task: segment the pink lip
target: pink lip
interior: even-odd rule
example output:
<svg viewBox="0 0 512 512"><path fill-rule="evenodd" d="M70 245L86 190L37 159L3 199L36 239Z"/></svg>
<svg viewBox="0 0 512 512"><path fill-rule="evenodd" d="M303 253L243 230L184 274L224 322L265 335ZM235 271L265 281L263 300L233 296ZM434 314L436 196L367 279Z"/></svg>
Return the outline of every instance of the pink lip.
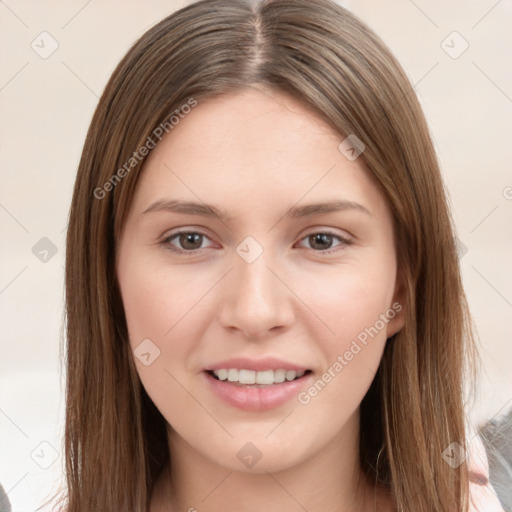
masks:
<svg viewBox="0 0 512 512"><path fill-rule="evenodd" d="M291 363L275 358L269 357L257 360L239 357L241 358L234 358L216 363L204 369L207 370L230 369L234 368L237 369L244 369L256 371L273 370L285 369L286 370L294 370L298 372L308 370L308 368Z"/></svg>
<svg viewBox="0 0 512 512"><path fill-rule="evenodd" d="M218 397L228 404L239 409L246 411L264 411L276 408L284 404L294 397L313 380L313 374L309 373L295 380L262 387L246 386L219 380L206 371L202 373L205 377L209 386Z"/></svg>

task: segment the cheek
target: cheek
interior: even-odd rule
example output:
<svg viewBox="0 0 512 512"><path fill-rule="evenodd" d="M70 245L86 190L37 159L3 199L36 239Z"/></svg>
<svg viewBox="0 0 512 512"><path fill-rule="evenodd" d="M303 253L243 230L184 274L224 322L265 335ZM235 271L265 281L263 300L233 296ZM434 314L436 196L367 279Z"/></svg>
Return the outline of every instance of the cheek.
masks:
<svg viewBox="0 0 512 512"><path fill-rule="evenodd" d="M120 268L119 279L124 308L131 345L135 346L143 339L148 338L152 339L162 348L171 344L179 348L188 344L173 342L181 336L175 336L188 324L190 328L190 316L197 315L197 310L201 311L201 299L211 287L211 277L200 272L192 273L170 268L165 265L157 265L154 261L145 265L143 259L132 258L129 265ZM190 340L195 339L191 336L186 337Z"/></svg>
<svg viewBox="0 0 512 512"><path fill-rule="evenodd" d="M142 257L132 256L129 261L121 262L118 273L130 344L137 372L146 391L169 424L178 425L183 421L183 411L191 408L190 397L185 390L191 388L188 379L195 377L192 373L188 373L188 362L196 347L196 342L201 339L202 326L198 320L201 315L206 316L199 299L207 293L209 280L206 276L180 272L180 269L170 269L167 265L157 266L154 261L150 264ZM187 423L185 427L192 431L193 427ZM198 416L201 412L194 411Z"/></svg>
<svg viewBox="0 0 512 512"><path fill-rule="evenodd" d="M130 271L128 276L121 281L121 292L131 347L135 349L143 339L151 339L160 347L164 335L172 326L172 318L169 314L178 299L167 291L163 283L156 280L155 276L136 270Z"/></svg>
<svg viewBox="0 0 512 512"><path fill-rule="evenodd" d="M371 276L355 275L332 283L329 289L319 290L317 295L312 297L322 318L334 332L317 336L323 355L324 366L315 376L315 380L297 397L303 419L326 438L334 437L339 429L356 413L363 398L369 388L379 366L386 343L386 325L396 314L391 304L393 287L390 292L387 278L377 283Z"/></svg>
<svg viewBox="0 0 512 512"><path fill-rule="evenodd" d="M326 421L329 415L342 422L346 413L355 411L371 383L379 365L386 342L388 323L398 314L393 305L395 274L392 270L394 266L376 262L372 265L339 268L339 272L325 272L325 278L317 274L314 280L301 280L302 291L307 294L306 302L323 322L316 322L315 332L310 333L316 340L323 353L323 366L314 384L299 398L299 402L305 405L311 403L311 409ZM333 403L344 404L340 409L322 410L322 403Z"/></svg>
<svg viewBox="0 0 512 512"><path fill-rule="evenodd" d="M311 275L303 274L300 279L294 281L300 283L300 288L297 292L321 322L317 322L316 335L321 332L324 345L328 354L348 348L352 340L358 337L363 341L366 333L370 330L374 336L385 340L387 323L394 316L394 312L390 310L393 302L395 275L392 266L376 265L372 268L369 264L363 267L349 266L335 270L329 269ZM375 336L375 327L379 332L379 336Z"/></svg>
<svg viewBox="0 0 512 512"><path fill-rule="evenodd" d="M185 267L172 267L159 261L148 261L142 254L139 258L135 250L129 260L121 261L118 276L128 330L129 340L137 372L146 391L170 424L180 421L180 411L190 409L190 397L184 389L192 389L198 369L193 356L204 337L205 326L212 321L211 315L215 308L208 307L211 288L219 278L198 268L194 272L186 271Z"/></svg>

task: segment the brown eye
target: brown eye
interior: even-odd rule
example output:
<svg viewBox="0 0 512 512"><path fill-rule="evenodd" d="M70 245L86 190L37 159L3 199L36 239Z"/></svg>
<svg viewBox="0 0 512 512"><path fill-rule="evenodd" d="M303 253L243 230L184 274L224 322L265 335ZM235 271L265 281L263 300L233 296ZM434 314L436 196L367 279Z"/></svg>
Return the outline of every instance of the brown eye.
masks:
<svg viewBox="0 0 512 512"><path fill-rule="evenodd" d="M191 250L201 248L203 236L197 233L186 233L184 234L179 234L178 237L179 242L182 248L186 250Z"/></svg>
<svg viewBox="0 0 512 512"><path fill-rule="evenodd" d="M202 233L191 231L182 231L171 235L164 240L163 240L162 244L169 247L172 250L179 253L196 252L203 247L203 241L208 238Z"/></svg>
<svg viewBox="0 0 512 512"><path fill-rule="evenodd" d="M316 232L318 233L313 233L304 238L301 242L307 241L309 248L318 253L324 253L326 254L337 251L342 249L351 243L351 241L333 233L325 232ZM334 244L337 240L339 242Z"/></svg>
<svg viewBox="0 0 512 512"><path fill-rule="evenodd" d="M308 236L308 240L311 247L316 250L323 250L330 249L332 245L333 241L333 236L329 234L323 233L319 233Z"/></svg>

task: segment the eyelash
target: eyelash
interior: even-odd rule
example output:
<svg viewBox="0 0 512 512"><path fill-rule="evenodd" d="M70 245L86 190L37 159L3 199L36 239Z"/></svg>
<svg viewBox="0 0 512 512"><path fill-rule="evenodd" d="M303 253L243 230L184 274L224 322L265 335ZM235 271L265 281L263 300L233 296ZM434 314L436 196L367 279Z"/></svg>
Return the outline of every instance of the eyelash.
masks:
<svg viewBox="0 0 512 512"><path fill-rule="evenodd" d="M188 250L174 248L170 243L172 240L184 234L196 234L208 239L208 236L200 231L193 231L183 230L172 234L165 238L160 244L167 247L172 251L181 255L193 255L201 252L203 249ZM309 249L322 256L327 255L341 250L339 246L347 246L351 245L352 241L328 230L322 230L324 231L313 232L307 235L300 240L301 242L306 239L314 235L319 235L319 234L331 236L339 241L338 249L334 248L334 249L321 250Z"/></svg>

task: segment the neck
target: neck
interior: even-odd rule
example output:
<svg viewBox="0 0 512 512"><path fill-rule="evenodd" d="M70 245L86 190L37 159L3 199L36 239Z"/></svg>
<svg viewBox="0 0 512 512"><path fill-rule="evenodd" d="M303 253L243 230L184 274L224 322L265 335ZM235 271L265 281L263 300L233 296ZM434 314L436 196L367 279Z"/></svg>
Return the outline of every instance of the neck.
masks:
<svg viewBox="0 0 512 512"><path fill-rule="evenodd" d="M358 446L358 419L357 414L339 434L317 452L315 456L285 470L273 471L262 467L258 473L236 471L220 466L210 459L199 453L174 431L169 430L170 464L163 470L156 484L152 498L150 512L170 512L185 511L224 512L228 503L229 509L245 512L260 510L267 512L297 511L320 512L372 512L382 509L382 497L377 498L376 491L367 482L360 468Z"/></svg>

